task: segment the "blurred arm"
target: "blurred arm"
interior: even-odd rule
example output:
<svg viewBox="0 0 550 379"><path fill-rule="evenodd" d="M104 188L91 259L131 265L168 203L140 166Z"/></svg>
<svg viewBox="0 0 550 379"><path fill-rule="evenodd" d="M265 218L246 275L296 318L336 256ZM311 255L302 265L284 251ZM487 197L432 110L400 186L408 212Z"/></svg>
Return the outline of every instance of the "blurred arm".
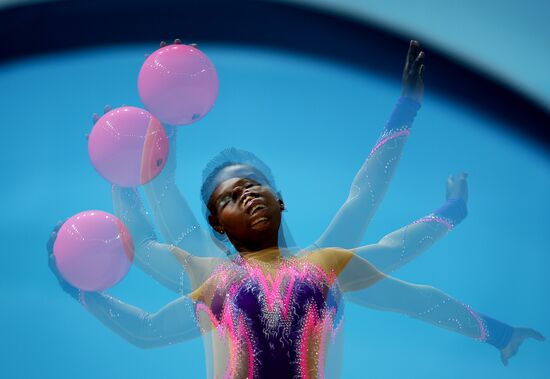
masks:
<svg viewBox="0 0 550 379"><path fill-rule="evenodd" d="M194 303L187 297L182 297L170 303L155 313L148 313L138 308L123 302L108 294L92 292L85 294L81 300L87 310L111 330L135 346L142 348L150 348L163 346L191 339L201 335L194 314Z"/></svg>
<svg viewBox="0 0 550 379"><path fill-rule="evenodd" d="M434 325L492 345L501 351L507 347L512 340L514 328L504 323L474 311L471 307L456 300L440 290L430 286L414 284L396 279L383 273L361 257L354 255L348 262L338 277L346 297L358 304L372 308L387 311L401 313Z"/></svg>
<svg viewBox="0 0 550 379"><path fill-rule="evenodd" d="M466 217L467 212L465 199L449 199L442 207L426 216L417 220L410 224L384 236L378 243L357 248L352 250L358 255L367 260L383 272L389 273L401 267L415 258L425 251L437 241L444 236Z"/></svg>
<svg viewBox="0 0 550 379"><path fill-rule="evenodd" d="M168 158L164 168L156 178L144 185L144 190L153 215L162 237L167 242L187 251L193 252L194 255L206 257L221 257L225 255L213 241L209 233L202 229L191 209L175 183L176 159L176 127L166 126L166 131L170 141Z"/></svg>
<svg viewBox="0 0 550 379"><path fill-rule="evenodd" d="M409 98L401 97L397 104L379 139L361 168L353 180L348 197L320 238L314 243L318 247L324 247L335 246L349 248L357 246L360 242L377 208L381 202L395 171L402 152L409 135L412 123L420 104Z"/></svg>
<svg viewBox="0 0 550 379"><path fill-rule="evenodd" d="M180 294L186 293L197 287L217 263L221 259L196 257L181 249L177 249L171 245L159 243L145 210L136 190L131 188L124 188L113 186L112 193L115 213L128 228L133 238L135 250L135 263L143 270L160 283L171 290Z"/></svg>
<svg viewBox="0 0 550 379"><path fill-rule="evenodd" d="M406 60L402 75L402 95L383 130L381 135L365 162L353 180L348 197L320 238L316 241L313 248L336 246L346 248L352 248L358 246L377 208L381 202L396 168L405 144L408 138L413 121L423 99L424 89L423 77L424 69L424 52L420 50L420 44L416 41L410 41Z"/></svg>

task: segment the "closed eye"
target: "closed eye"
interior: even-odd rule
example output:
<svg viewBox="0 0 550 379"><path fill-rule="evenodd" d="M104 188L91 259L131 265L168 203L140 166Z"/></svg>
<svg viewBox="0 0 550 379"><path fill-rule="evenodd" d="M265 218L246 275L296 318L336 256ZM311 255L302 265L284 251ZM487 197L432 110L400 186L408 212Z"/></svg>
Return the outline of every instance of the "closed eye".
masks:
<svg viewBox="0 0 550 379"><path fill-rule="evenodd" d="M218 200L218 206L222 208L222 209L232 200L231 196L227 195L226 195L222 197Z"/></svg>

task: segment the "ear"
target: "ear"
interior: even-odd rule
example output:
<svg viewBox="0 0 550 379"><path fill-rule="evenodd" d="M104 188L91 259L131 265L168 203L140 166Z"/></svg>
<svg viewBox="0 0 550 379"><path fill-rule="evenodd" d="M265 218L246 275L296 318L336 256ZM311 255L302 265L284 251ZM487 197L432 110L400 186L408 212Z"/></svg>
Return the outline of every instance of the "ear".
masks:
<svg viewBox="0 0 550 379"><path fill-rule="evenodd" d="M285 206L284 201L283 203L282 199L279 199L278 201L280 205L280 210L283 211L286 209Z"/></svg>
<svg viewBox="0 0 550 379"><path fill-rule="evenodd" d="M224 231L222 226L221 226L217 217L213 215L209 215L208 217L208 221L212 228L217 232L221 234L224 234Z"/></svg>

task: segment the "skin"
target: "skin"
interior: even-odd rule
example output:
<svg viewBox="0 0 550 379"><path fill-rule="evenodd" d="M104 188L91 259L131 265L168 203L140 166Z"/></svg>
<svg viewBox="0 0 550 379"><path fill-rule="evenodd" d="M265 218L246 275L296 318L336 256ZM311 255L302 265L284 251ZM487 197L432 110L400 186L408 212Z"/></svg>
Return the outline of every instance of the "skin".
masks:
<svg viewBox="0 0 550 379"><path fill-rule="evenodd" d="M244 178L231 178L218 185L212 194L208 204L208 209L210 210L209 223L218 233L226 234L231 242L242 255L252 252L278 247L278 232L281 221L281 213L284 209L284 203L274 195L270 189L253 180Z"/></svg>

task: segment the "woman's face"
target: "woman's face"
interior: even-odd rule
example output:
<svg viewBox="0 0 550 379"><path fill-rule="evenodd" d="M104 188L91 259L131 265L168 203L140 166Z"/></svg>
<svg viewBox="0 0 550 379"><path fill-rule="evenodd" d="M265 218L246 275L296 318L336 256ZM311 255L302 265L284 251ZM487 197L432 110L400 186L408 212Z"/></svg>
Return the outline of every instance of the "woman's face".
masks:
<svg viewBox="0 0 550 379"><path fill-rule="evenodd" d="M252 179L242 178L233 178L224 181L216 187L210 198L208 206L211 213L208 221L216 231L225 233L236 248L243 247L247 249L264 248L261 244L277 242L279 228L281 220L281 212L284 208L283 204L273 193L270 188L262 185Z"/></svg>

